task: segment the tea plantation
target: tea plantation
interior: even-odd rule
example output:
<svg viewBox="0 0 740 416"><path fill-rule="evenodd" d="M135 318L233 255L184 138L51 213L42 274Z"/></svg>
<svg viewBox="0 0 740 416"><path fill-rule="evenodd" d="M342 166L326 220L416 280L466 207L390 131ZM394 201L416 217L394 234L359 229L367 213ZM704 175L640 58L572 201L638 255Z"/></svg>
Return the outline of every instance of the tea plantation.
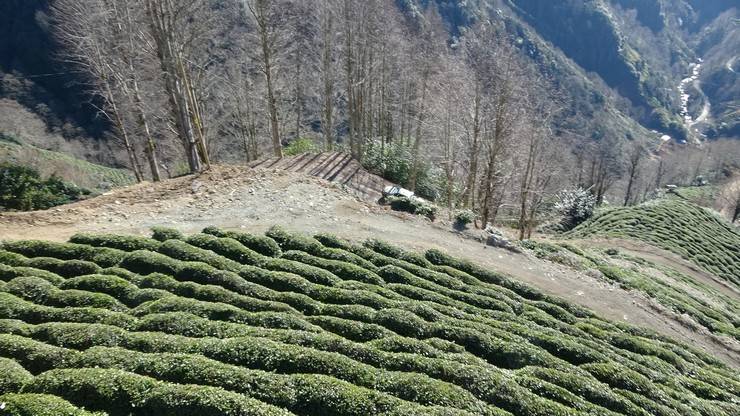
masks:
<svg viewBox="0 0 740 416"><path fill-rule="evenodd" d="M740 232L725 220L703 208L691 203L673 199L661 199L633 207L613 209L593 218L565 235L570 238L581 238L593 236L600 236L638 239L673 252L695 263L709 272L740 287Z"/></svg>
<svg viewBox="0 0 740 416"><path fill-rule="evenodd" d="M577 271L584 272L605 282L616 285L627 291L638 291L679 316L681 321L691 320L688 326L717 335L728 336L740 341L740 298L721 292L714 287L668 267L656 264L643 258L622 253L616 248L603 249L595 247L589 247L586 241L579 248L567 241L550 242L529 240L522 243L523 247L530 250L537 257L563 265Z"/></svg>
<svg viewBox="0 0 740 416"><path fill-rule="evenodd" d="M2 415L446 415L740 415L740 375L713 357L650 331L601 319L589 311L472 264L433 250L418 255L374 240L357 245L328 235L308 237L273 228L262 237L207 227L201 234L186 236L169 229L155 229L152 238L88 234L74 236L68 244L35 241L5 242L0 249L0 397Z"/></svg>

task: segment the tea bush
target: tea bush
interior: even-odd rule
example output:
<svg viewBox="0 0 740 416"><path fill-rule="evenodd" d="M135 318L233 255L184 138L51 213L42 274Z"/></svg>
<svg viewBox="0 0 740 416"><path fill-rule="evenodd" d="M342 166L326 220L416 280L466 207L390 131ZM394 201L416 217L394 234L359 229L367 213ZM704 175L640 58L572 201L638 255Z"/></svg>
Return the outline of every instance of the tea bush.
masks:
<svg viewBox="0 0 740 416"><path fill-rule="evenodd" d="M0 403L5 404L2 415L13 416L104 416L107 414L86 411L76 407L70 403L56 396L43 394L18 394L12 393L10 394L0 395Z"/></svg>
<svg viewBox="0 0 740 416"><path fill-rule="evenodd" d="M73 238L77 243L12 242L0 250L0 340L1 392L48 399L50 408L73 412L104 411L111 415L162 414L437 415L735 415L740 405L740 377L715 357L648 330L598 318L592 312L536 290L516 280L433 249L421 255L373 239L358 245L323 233L314 238L271 228L267 238L209 228L191 237L169 230L154 231L155 239L90 234ZM730 332L738 322L726 310L716 311L700 302L677 301L689 313ZM634 277L617 269L612 278L621 283L640 284ZM21 398L13 409L35 409ZM595 256L587 260L597 267L604 267ZM559 244L557 249L585 257Z"/></svg>

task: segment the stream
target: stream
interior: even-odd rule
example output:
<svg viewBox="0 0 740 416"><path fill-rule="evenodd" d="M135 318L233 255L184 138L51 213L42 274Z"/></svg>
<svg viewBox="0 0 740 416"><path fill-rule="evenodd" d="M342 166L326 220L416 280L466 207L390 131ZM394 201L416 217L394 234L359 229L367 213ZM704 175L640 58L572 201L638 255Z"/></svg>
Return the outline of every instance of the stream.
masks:
<svg viewBox="0 0 740 416"><path fill-rule="evenodd" d="M701 87L700 77L703 64L703 60L699 59L696 63L692 63L690 67L691 72L690 76L682 80L678 87L681 100L681 110L680 115L683 117L686 127L689 131L690 135L694 137L697 142L700 142L700 137L705 136L694 126L707 120L710 114L711 104L706 99L702 111L698 117L694 119L689 110L689 104L691 96L687 91L691 85L703 95Z"/></svg>

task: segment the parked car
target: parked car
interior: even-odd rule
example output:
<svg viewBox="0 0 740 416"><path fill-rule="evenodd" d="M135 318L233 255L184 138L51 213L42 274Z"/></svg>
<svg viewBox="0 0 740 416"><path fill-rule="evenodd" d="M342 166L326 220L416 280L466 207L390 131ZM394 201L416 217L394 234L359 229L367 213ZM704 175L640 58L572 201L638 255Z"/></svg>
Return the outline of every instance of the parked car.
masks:
<svg viewBox="0 0 740 416"><path fill-rule="evenodd" d="M391 185L385 187L382 193L383 197L396 196L401 196L409 198L414 198L415 196L414 192L399 186L395 186Z"/></svg>

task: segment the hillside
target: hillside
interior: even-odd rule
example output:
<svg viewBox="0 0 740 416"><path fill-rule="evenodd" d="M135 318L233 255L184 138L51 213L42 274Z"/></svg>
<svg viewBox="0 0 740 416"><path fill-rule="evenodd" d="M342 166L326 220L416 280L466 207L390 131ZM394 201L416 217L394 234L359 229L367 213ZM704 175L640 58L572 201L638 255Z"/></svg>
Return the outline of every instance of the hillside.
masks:
<svg viewBox="0 0 740 416"><path fill-rule="evenodd" d="M435 3L450 32L450 43L478 22L489 20L505 29L515 46L523 51L539 69L543 78L550 79L564 97L567 108L557 121L558 130L586 141L612 137L628 141L635 139L655 141L665 133L681 141L698 129L709 137L737 137L737 75L734 67L738 40L737 9L731 0L704 1L692 0L604 0L549 2L522 0L511 1L489 0L450 2L440 0ZM124 153L109 151L115 141L107 139L112 130L109 120L99 114L99 99L88 96L84 87L89 82L84 75L59 60L61 50L54 38L49 0L7 0L0 5L0 98L24 107L42 119L48 129L83 148L84 152L64 151L90 161L115 166L125 163ZM416 0L396 0L399 9L414 19L423 19L423 12L429 2ZM702 62L698 80L685 92L681 80L691 77L698 62ZM304 120L312 132L318 132L319 119ZM233 161L234 145L222 150L225 159ZM312 96L306 101L315 102L319 97ZM682 102L684 93L688 96L686 105ZM684 116L692 117L688 124Z"/></svg>
<svg viewBox="0 0 740 416"><path fill-rule="evenodd" d="M585 273L604 283L609 284L649 300L649 306L688 330L707 334L707 339L718 347L717 351L723 351L733 355L740 354L740 289L702 270L697 266L676 256L650 245L629 240L588 238L583 240L551 241L527 241L523 244L537 257L569 269L574 273Z"/></svg>
<svg viewBox="0 0 740 416"><path fill-rule="evenodd" d="M736 287L740 286L740 233L731 225L718 216L692 203L673 199L661 199L633 207L611 209L581 225L566 235L570 238L580 238L596 236L637 239L671 251L693 262L709 272L727 281Z"/></svg>
<svg viewBox="0 0 740 416"><path fill-rule="evenodd" d="M264 237L210 228L188 237L167 229L156 230L155 239L96 234L78 234L67 244L26 241L5 244L2 258L0 355L8 376L0 387L5 405L23 415L39 393L57 406L72 406L112 414L213 414L306 415L435 414L444 415L737 414L740 404L740 378L712 357L653 332L599 318L591 312L490 271L435 250L417 255L374 240L359 246L322 233L315 239L271 228Z"/></svg>
<svg viewBox="0 0 740 416"><path fill-rule="evenodd" d="M47 150L14 139L0 134L0 164L5 163L36 167L43 178L54 175L83 188L94 190L108 190L114 187L126 186L134 183L133 175L127 170L112 168L92 163L85 160L78 159L65 153Z"/></svg>
<svg viewBox="0 0 740 416"><path fill-rule="evenodd" d="M590 117L599 116L599 122L588 127L606 134L643 136L645 132L620 120L625 116L675 138L687 139L693 126L682 118L680 81L691 74L691 64L702 62L700 77L707 88L689 91L689 114L693 120L698 118L707 99L712 103L709 107L715 119L708 122L709 126L697 126L714 136L736 136L735 122L731 117L737 81L732 65L727 69L727 62L732 63L737 49L737 7L732 1L719 0L710 2L694 0L602 0L546 2L534 0L437 2L442 14L456 31L460 31L480 20L490 19L503 21L518 43L540 67L543 74L555 77L574 101L574 110ZM410 11L422 10L421 2L413 0L400 1ZM628 105L605 100L611 93L612 88Z"/></svg>
<svg viewBox="0 0 740 416"><path fill-rule="evenodd" d="M593 310L603 317L649 328L662 334L688 343L730 363L740 363L740 347L733 349L717 343L712 334L685 326L680 318L667 310L655 307L651 299L593 275L587 270L575 270L540 259L533 255L489 247L474 233L458 233L445 216L432 223L425 218L387 210L371 200L358 199L357 193L350 188L318 178L276 169L215 166L211 171L200 175L191 175L158 183L145 183L114 190L98 197L46 211L0 214L0 228L4 239L38 239L62 242L79 232L104 232L134 235L148 235L152 226L166 225L188 233L198 232L208 225L215 224L225 229L263 234L269 224L283 224L292 231L313 234L329 230L340 237L355 240L379 238L409 249L425 251L431 249L443 250L536 287L548 293Z"/></svg>

